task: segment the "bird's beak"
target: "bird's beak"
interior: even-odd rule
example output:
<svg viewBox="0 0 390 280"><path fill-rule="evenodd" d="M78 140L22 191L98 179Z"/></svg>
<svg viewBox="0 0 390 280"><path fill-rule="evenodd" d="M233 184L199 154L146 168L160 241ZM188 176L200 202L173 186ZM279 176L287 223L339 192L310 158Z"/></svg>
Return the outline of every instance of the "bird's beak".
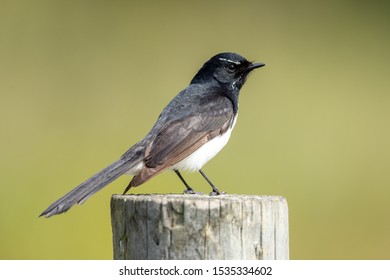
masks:
<svg viewBox="0 0 390 280"><path fill-rule="evenodd" d="M251 63L245 70L245 72L249 72L257 68L259 68L265 66L265 64L263 63Z"/></svg>

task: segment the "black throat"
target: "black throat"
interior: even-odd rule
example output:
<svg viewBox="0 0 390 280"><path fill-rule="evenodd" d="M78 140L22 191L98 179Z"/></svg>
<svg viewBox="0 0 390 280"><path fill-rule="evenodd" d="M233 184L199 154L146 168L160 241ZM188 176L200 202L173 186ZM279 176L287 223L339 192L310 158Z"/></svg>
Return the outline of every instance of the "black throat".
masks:
<svg viewBox="0 0 390 280"><path fill-rule="evenodd" d="M221 93L223 95L229 99L232 102L234 114L235 116L238 112L238 101L239 91L238 89L228 88L225 87Z"/></svg>

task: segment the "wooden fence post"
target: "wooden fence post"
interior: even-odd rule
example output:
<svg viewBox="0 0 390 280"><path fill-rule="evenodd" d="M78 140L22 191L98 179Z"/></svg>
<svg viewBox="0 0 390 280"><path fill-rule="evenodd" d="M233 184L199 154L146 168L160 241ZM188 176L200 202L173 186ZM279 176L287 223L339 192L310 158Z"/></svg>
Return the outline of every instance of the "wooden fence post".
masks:
<svg viewBox="0 0 390 280"><path fill-rule="evenodd" d="M284 197L272 196L226 195L217 196L169 194L165 195L153 194L151 195L113 195L111 202L111 214L113 237L114 259L152 259L156 260L177 259L258 259L269 260L289 258L288 224L288 211L287 202Z"/></svg>

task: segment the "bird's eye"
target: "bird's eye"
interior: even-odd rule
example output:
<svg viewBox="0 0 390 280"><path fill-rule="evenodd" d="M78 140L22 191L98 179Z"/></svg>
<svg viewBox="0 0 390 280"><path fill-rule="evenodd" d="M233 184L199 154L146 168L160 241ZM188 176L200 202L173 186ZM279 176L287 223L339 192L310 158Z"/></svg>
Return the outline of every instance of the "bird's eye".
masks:
<svg viewBox="0 0 390 280"><path fill-rule="evenodd" d="M232 63L227 65L227 69L230 71L235 71L236 69L236 65Z"/></svg>

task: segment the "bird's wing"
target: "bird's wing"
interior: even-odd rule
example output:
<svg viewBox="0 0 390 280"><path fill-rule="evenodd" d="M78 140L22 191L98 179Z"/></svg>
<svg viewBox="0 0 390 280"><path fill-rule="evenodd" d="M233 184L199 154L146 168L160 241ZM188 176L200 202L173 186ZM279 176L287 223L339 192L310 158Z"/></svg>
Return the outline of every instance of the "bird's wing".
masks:
<svg viewBox="0 0 390 280"><path fill-rule="evenodd" d="M213 138L226 132L232 123L234 118L234 112L232 102L224 96L216 93L216 95L207 95L207 103L201 97L195 106L200 109L182 118L177 119L170 122L163 128L159 132L150 144L146 149L145 158L145 166L141 172L132 179L131 186L138 186L169 167L181 161Z"/></svg>

